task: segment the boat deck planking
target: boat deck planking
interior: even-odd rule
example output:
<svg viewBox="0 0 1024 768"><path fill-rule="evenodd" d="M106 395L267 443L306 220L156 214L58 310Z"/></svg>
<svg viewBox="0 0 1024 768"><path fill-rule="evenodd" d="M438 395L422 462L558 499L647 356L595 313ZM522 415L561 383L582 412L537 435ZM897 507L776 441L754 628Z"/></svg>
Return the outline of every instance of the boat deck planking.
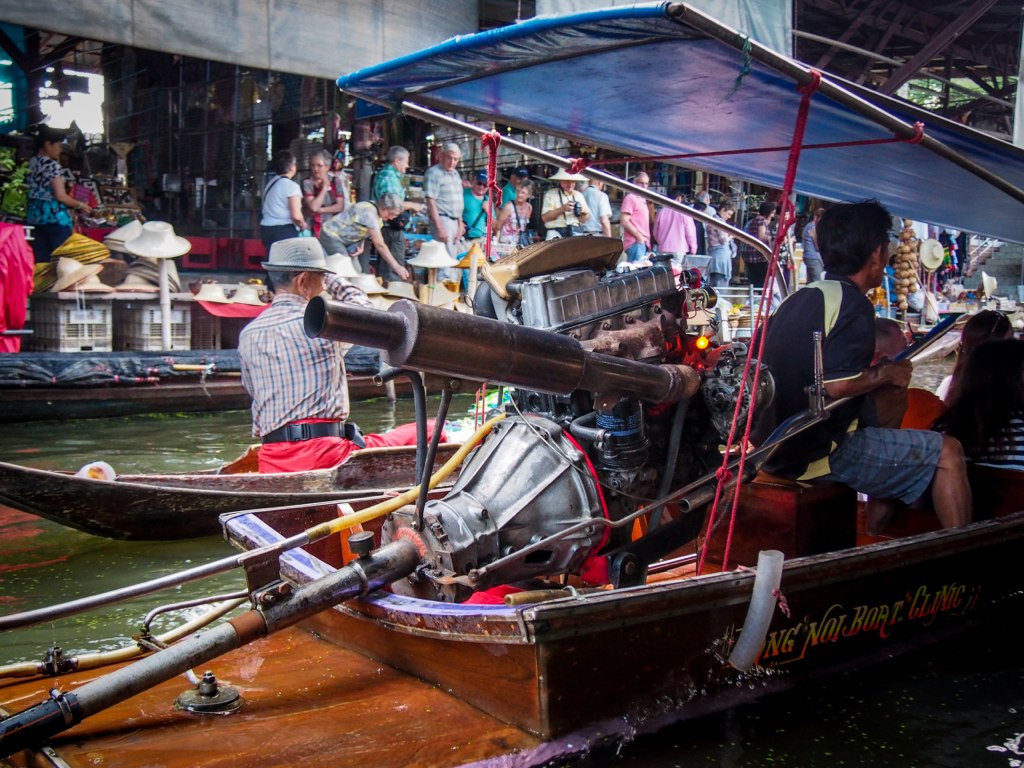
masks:
<svg viewBox="0 0 1024 768"><path fill-rule="evenodd" d="M336 647L300 629L293 628L230 653L208 665L220 681L240 689L245 702L241 710L230 716L197 716L173 709L174 698L190 685L181 676L92 717L50 742L60 758L73 766L102 765L106 768L137 768L158 763L165 768L223 768L239 766L298 766L314 760L321 765L390 768L459 766L538 746L539 740L484 713L429 684L347 650ZM0 698L6 711L18 711L47 697L50 687L69 690L110 670L106 669L0 687ZM20 753L21 765L48 765L37 753L36 762L25 763L26 753Z"/></svg>

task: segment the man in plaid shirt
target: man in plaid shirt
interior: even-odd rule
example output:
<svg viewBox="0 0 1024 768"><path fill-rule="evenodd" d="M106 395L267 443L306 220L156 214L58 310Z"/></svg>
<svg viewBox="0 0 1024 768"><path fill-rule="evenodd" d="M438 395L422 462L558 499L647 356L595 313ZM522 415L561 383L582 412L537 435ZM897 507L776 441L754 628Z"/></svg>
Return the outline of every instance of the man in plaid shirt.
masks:
<svg viewBox="0 0 1024 768"><path fill-rule="evenodd" d="M264 267L268 272L274 292L273 304L243 329L239 342L242 382L252 399L253 433L261 438L259 472L290 472L339 466L358 448L415 444L415 424L404 425L383 435L360 435L354 424L345 424L350 409L343 355L350 345L306 336L302 325L307 301L325 291L335 299L366 307L373 307L364 292L328 269L321 245L314 238L291 238L274 243Z"/></svg>

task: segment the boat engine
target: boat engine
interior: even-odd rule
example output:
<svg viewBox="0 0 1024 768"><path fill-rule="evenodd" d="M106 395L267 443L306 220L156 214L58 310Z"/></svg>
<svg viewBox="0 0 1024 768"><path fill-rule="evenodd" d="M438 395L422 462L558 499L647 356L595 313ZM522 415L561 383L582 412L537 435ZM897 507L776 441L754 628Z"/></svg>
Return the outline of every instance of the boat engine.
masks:
<svg viewBox="0 0 1024 768"><path fill-rule="evenodd" d="M571 572L596 582L624 580L610 571L609 556L630 546L630 528L606 525L716 469L734 412L747 347L707 343L716 331L710 310L717 299L696 272L675 273L668 258L623 273L615 270L622 244L615 238L583 237L539 243L483 268L484 281L475 298L475 316L399 301L385 313L316 298L305 313L307 334L382 348L390 365L466 381L500 383L515 387L508 415L469 458L451 492L443 499L427 502L420 525L414 506L393 513L383 527L382 539L413 538L425 560L405 587L420 596L459 601L478 589ZM680 547L698 532L703 513L675 514L670 505L659 517L678 532L644 553L643 561ZM771 397L770 377L762 374L761 399ZM740 411L745 418L749 394Z"/></svg>

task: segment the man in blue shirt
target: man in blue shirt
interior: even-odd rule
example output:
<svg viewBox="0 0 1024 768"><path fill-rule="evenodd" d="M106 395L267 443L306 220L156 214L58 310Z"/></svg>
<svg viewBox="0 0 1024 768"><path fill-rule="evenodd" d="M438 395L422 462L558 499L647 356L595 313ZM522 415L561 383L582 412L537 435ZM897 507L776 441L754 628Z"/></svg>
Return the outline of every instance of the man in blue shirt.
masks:
<svg viewBox="0 0 1024 768"><path fill-rule="evenodd" d="M487 173L479 172L474 177L473 186L463 189L463 220L466 229L465 236L468 240L478 240L485 237L487 228L487 213L486 206L489 200L489 195L487 191Z"/></svg>

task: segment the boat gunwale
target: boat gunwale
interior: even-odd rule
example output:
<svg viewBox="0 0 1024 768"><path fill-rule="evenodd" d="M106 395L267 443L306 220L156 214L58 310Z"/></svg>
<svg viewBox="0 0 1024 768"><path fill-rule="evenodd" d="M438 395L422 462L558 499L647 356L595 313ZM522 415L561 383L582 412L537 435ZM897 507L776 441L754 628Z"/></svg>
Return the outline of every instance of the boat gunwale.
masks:
<svg viewBox="0 0 1024 768"><path fill-rule="evenodd" d="M750 569L705 574L615 590L606 590L524 606L452 604L379 592L334 608L400 632L422 636L478 642L517 642L535 644L612 628L638 625L680 615L733 607L749 602L754 570ZM911 568L988 546L1007 544L1007 530L1024 537L1024 511L974 523L963 528L931 531L902 538L786 560L783 567L783 590L799 592L812 587L818 589L857 578L858 572L867 578ZM267 546L285 538L255 515L240 515L225 523L226 533L235 522L250 516L259 522L260 533L247 540L236 525L227 536L235 546ZM282 557L282 569L297 583L318 576L305 567L287 552ZM475 634L457 625L474 616L484 624ZM454 623L443 629L433 628L438 615L447 613ZM321 568L334 568L303 550ZM668 604L659 610L644 609L653 604ZM695 599L679 599L684 594Z"/></svg>

